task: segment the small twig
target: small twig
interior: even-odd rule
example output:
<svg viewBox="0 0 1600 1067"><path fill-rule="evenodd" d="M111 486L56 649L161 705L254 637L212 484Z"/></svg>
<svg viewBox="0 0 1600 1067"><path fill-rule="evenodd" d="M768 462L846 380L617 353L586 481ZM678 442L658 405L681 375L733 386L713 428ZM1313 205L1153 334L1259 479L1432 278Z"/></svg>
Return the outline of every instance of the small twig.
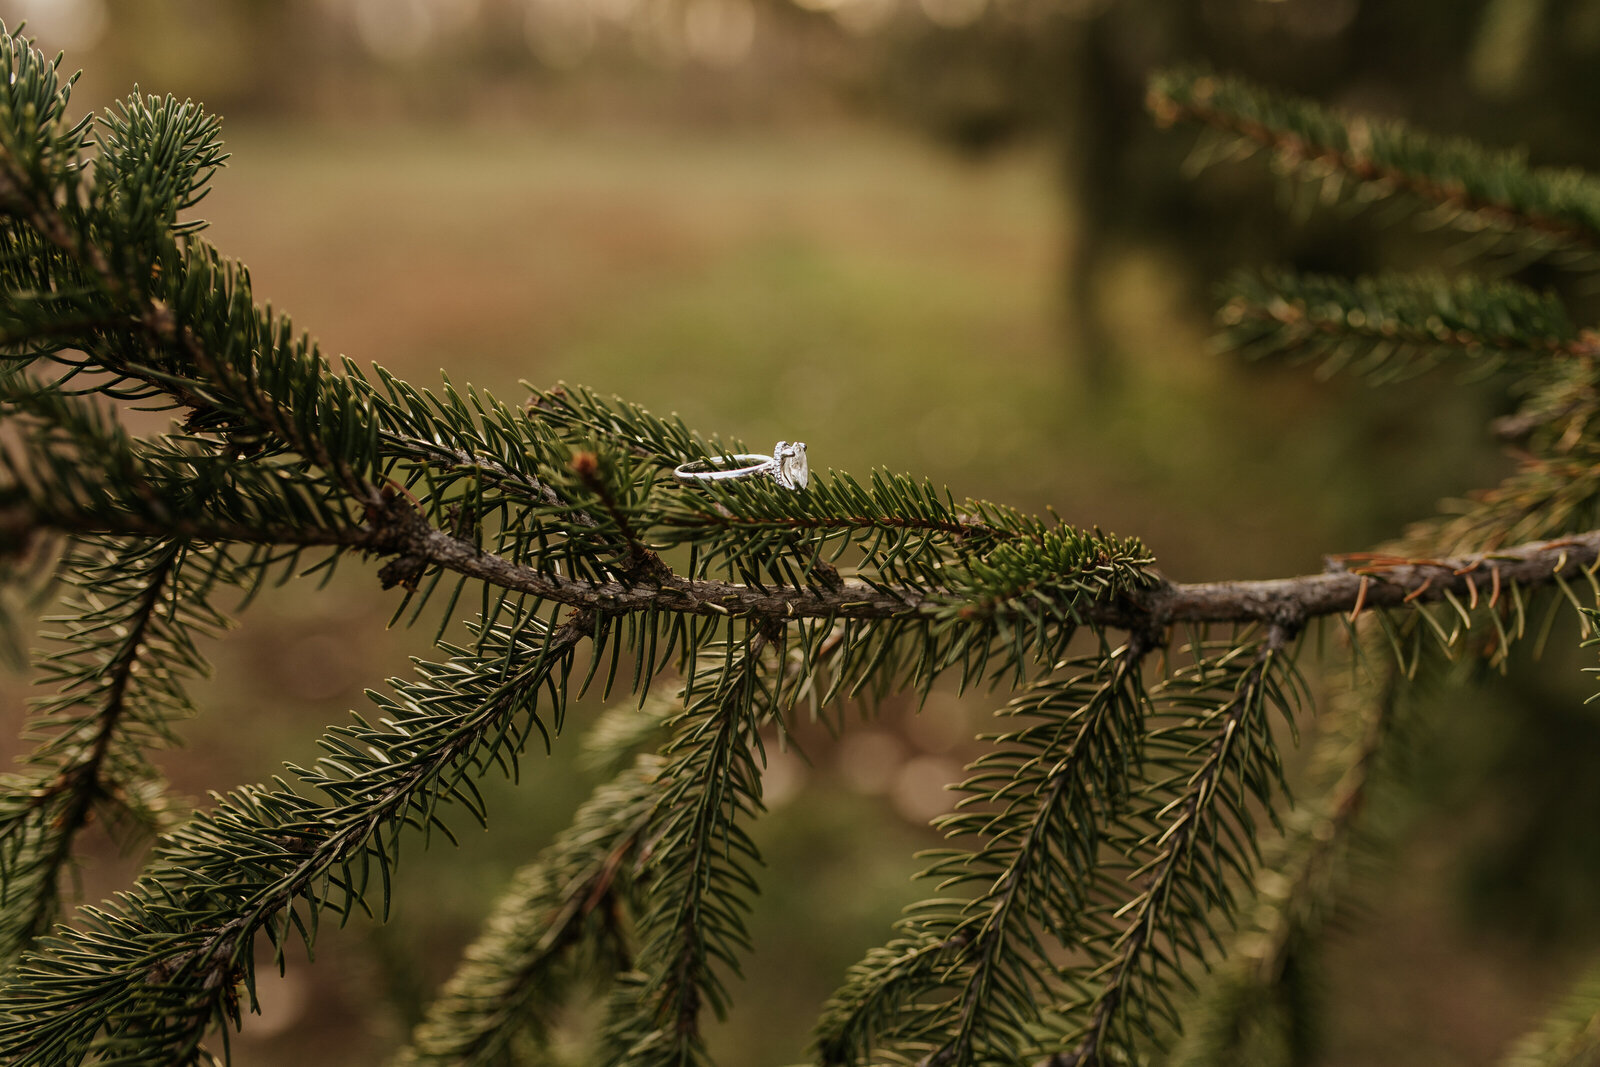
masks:
<svg viewBox="0 0 1600 1067"><path fill-rule="evenodd" d="M600 475L598 458L594 453L585 451L574 454L570 466L586 488L596 496L626 547L627 559L618 576L628 583L655 582L671 577L672 572L656 553L636 534L628 517L622 509L610 487Z"/></svg>

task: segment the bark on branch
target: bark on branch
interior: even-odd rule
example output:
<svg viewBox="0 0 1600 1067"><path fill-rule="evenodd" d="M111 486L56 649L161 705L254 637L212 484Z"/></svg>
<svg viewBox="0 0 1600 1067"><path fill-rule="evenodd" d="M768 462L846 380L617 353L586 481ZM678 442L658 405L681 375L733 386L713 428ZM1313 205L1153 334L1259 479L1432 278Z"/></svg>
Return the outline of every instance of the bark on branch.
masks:
<svg viewBox="0 0 1600 1067"><path fill-rule="evenodd" d="M1365 554L1330 558L1326 573L1282 579L1205 583L1165 583L1137 599L1130 622L1142 616L1155 626L1185 622L1259 622L1297 625L1312 618L1336 614L1356 614L1368 608L1388 608L1455 597L1470 608L1484 601L1494 606L1509 585L1538 586L1593 574L1600 559L1600 529L1547 541L1535 542L1473 555L1436 559L1413 559ZM1109 616L1101 620L1113 625L1125 625Z"/></svg>
<svg viewBox="0 0 1600 1067"><path fill-rule="evenodd" d="M126 524L108 523L103 516L74 517L53 508L45 515L24 505L0 508L0 528L21 545L30 529L51 528L70 533L169 535L196 542L276 543L351 548L391 557L379 574L390 584L415 578L426 567L436 566L507 589L607 615L621 615L653 609L706 616L735 614L780 622L797 618L889 619L931 615L962 603L953 593L846 580L836 585L759 587L711 579L692 579L670 572L633 582L592 582L513 562L431 525L402 498L396 497L374 508L366 525L347 528L247 529L233 523L183 523L162 532L149 520L131 515ZM1558 581L1593 577L1600 568L1600 529L1473 555L1434 559L1414 559L1368 554L1330 557L1325 573L1276 579L1179 584L1163 578L1140 592L1079 606L1085 623L1150 633L1180 623L1265 624L1296 629L1316 617L1433 602L1453 597L1469 609L1484 603L1494 607L1512 586L1539 587Z"/></svg>
<svg viewBox="0 0 1600 1067"><path fill-rule="evenodd" d="M1082 611L1087 622L1136 631L1156 630L1175 623L1261 623L1296 628L1312 618L1456 597L1473 608L1483 600L1494 606L1509 585L1537 586L1594 573L1600 560L1600 529L1566 537L1473 555L1438 559L1410 559L1372 555L1332 557L1326 573L1278 579L1205 583L1174 583L1166 580L1134 596L1092 603ZM837 588L756 587L713 580L693 580L674 575L635 584L582 582L513 563L432 527L413 514L413 520L392 533L386 548L402 557L439 566L510 589L609 614L622 614L653 608L703 615L726 614L783 618L889 618L931 614L950 602L936 592L847 581Z"/></svg>

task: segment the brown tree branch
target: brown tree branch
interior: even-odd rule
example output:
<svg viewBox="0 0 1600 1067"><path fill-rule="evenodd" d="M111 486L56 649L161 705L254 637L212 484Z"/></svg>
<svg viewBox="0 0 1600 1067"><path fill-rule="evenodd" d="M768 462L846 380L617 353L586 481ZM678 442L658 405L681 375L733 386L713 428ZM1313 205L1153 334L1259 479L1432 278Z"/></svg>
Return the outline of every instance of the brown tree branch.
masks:
<svg viewBox="0 0 1600 1067"><path fill-rule="evenodd" d="M712 579L689 579L671 572L636 584L588 581L517 563L432 526L405 498L396 496L372 511L362 527L252 530L232 524L185 523L167 532L198 541L230 541L352 548L393 557L379 573L387 582L420 566L438 566L498 587L613 616L655 609L703 616L728 615L759 617L779 622L793 618L883 619L933 615L960 602L955 593L846 580L836 588L757 587ZM1440 601L1451 595L1471 608L1483 601L1494 607L1510 585L1537 587L1600 572L1600 529L1473 555L1434 559L1411 559L1373 555L1331 556L1325 573L1278 579L1177 584L1162 577L1149 589L1083 605L1079 611L1086 623L1145 633L1181 623L1266 624L1297 628L1313 618ZM43 515L14 504L0 511L0 523L20 542L29 526L79 533L153 535L151 521L131 515L127 527L88 515L81 524L55 509Z"/></svg>
<svg viewBox="0 0 1600 1067"><path fill-rule="evenodd" d="M1280 579L1206 583L1173 583L1166 580L1136 595L1091 603L1081 612L1088 622L1134 631L1157 629L1176 623L1264 623L1295 628L1316 617L1440 600L1451 594L1474 606L1483 598L1493 606L1509 585L1537 586L1594 572L1600 559L1600 529L1555 540L1536 542L1482 554L1434 560L1409 560L1386 557L1335 557L1327 573ZM589 583L515 564L435 529L413 513L402 528L376 538L372 547L421 560L506 588L615 615L653 608L703 615L720 614L762 616L778 620L797 617L890 618L933 613L951 602L936 592L847 581L838 589L759 588L728 582L667 577L649 584Z"/></svg>
<svg viewBox="0 0 1600 1067"><path fill-rule="evenodd" d="M1297 625L1317 617L1441 600L1451 595L1475 608L1482 598L1493 607L1508 585L1537 586L1593 574L1600 563L1600 529L1477 554L1438 559L1408 559L1365 554L1330 557L1325 574L1268 580L1179 584L1167 582L1140 596L1127 619L1135 623L1142 618L1157 626L1174 623L1257 622ZM1113 611L1099 616L1098 621L1123 626Z"/></svg>

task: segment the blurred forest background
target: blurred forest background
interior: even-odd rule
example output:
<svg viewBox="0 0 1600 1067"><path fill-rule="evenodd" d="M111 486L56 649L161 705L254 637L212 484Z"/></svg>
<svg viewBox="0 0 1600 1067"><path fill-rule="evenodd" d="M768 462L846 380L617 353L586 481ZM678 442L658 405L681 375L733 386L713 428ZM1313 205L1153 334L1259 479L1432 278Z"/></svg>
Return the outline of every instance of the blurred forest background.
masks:
<svg viewBox="0 0 1600 1067"><path fill-rule="evenodd" d="M1494 144L1525 145L1536 162L1600 166L1600 0L143 0L3 0L0 15L87 71L73 98L81 112L104 107L133 87L197 99L222 116L232 159L202 209L212 243L251 266L257 288L335 352L379 362L424 387L444 372L514 400L518 383L582 382L762 448L778 437L808 441L814 468L912 470L955 490L1145 538L1174 579L1266 577L1319 570L1323 553L1362 550L1509 468L1486 427L1511 404L1495 380L1433 379L1381 390L1214 351L1209 288L1231 266L1270 263L1349 272L1451 265L1452 244L1418 227L1294 204L1257 161L1185 176L1193 133L1158 130L1141 109L1149 71L1195 59L1278 88ZM1417 733L1409 788L1387 808L1343 930L1330 941L1320 989L1330 1005L1319 1064L1491 1063L1600 942L1600 840L1593 834L1600 724L1574 654L1555 656L1439 696ZM972 736L1004 694L936 694L921 714L898 702L839 735L805 724L767 771L770 816L754 830L768 863L739 1010L717 1033L723 1063L758 1067L802 1060L809 1021L845 971L914 897L909 878ZM530 859L593 783L571 736L525 763L522 783L488 782L491 834L454 821L463 843L410 852L391 924L324 933L317 964L262 983L263 1012L232 1045L242 1067L379 1063L401 1038L514 867ZM196 798L313 758L313 738L426 645L435 623L384 630L396 598L352 567L321 590L281 590L216 648L217 671L169 775ZM108 846L82 870L83 895L97 899L130 877L133 862ZM11 752L27 693L14 673L0 697ZM1593 313L1594 293L1566 294Z"/></svg>

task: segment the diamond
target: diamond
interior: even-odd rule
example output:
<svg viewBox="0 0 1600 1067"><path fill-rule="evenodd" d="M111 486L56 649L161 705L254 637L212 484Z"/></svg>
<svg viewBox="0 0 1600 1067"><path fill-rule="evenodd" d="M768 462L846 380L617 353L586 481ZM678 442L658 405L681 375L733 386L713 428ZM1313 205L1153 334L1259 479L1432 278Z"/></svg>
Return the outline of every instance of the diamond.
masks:
<svg viewBox="0 0 1600 1067"><path fill-rule="evenodd" d="M779 485L790 490L803 489L808 485L809 475L806 446L803 442L790 442L778 441L774 451L775 468L773 474Z"/></svg>

